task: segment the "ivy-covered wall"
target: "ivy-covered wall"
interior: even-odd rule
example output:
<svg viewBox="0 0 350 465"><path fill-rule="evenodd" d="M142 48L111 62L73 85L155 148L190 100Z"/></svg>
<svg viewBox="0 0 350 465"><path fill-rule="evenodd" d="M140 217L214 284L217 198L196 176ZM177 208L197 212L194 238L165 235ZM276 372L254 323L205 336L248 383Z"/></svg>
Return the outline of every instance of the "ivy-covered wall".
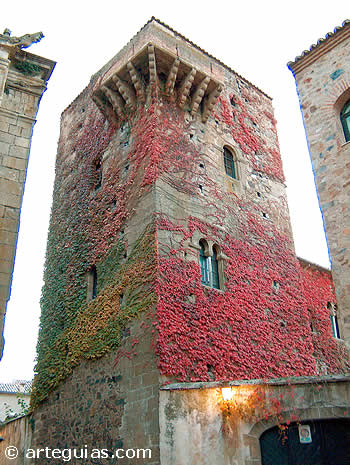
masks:
<svg viewBox="0 0 350 465"><path fill-rule="evenodd" d="M95 84L103 78L104 68L63 114L56 169L56 177L42 300L42 316L38 347L37 375L34 381L32 403L38 423L34 437L37 445L44 444L45 421L51 417L50 435L60 439L66 424L72 421L75 428L63 443L91 436L97 427L101 447L104 434L118 417L115 433L108 435L108 444L113 445L113 436L133 447L132 438L138 438L142 447L153 445L158 452L158 386L163 381L203 381L249 379L341 373L350 367L349 357L341 342L332 338L328 304L336 302L330 274L317 268L300 265L294 251L281 161L271 99L230 70L220 69L225 88L206 124L186 106L180 110L174 98L165 95L164 79L160 76L155 89L148 86L145 105L139 101L135 111L127 112L120 120L106 119L92 100ZM219 290L202 285L199 258L199 242L205 238L211 249L215 243L220 256L221 285ZM121 406L116 417L113 409L108 410L105 427L100 426L99 401L103 397L106 406L113 391L119 392L111 403ZM237 169L237 180L225 174L223 147L232 151ZM96 271L97 284L89 301L92 269ZM137 414L150 420L137 422ZM66 412L59 417L62 405Z"/></svg>

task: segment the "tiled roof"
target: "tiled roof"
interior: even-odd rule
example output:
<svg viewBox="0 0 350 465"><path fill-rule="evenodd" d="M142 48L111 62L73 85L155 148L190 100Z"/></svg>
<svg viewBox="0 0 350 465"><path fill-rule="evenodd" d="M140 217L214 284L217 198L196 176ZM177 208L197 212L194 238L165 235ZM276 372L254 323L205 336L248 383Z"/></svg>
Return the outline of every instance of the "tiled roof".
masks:
<svg viewBox="0 0 350 465"><path fill-rule="evenodd" d="M30 394L31 392L32 381L18 380L16 380L10 383L1 383L0 381L0 393L15 393L13 394L21 393Z"/></svg>
<svg viewBox="0 0 350 465"><path fill-rule="evenodd" d="M317 43L312 45L309 49L310 50L305 50L302 54L296 57L294 61L292 61L288 62L288 67L291 68L298 62L325 43L338 34L346 28L350 23L350 19L349 21L348 19L343 22L341 26L336 27L333 32L329 32L324 38L320 38L317 42Z"/></svg>

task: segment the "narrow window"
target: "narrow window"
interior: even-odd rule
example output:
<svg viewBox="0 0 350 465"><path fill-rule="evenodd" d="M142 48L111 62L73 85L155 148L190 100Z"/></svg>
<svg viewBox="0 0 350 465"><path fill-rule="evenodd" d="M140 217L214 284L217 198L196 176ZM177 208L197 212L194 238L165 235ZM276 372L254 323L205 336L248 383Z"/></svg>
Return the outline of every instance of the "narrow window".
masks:
<svg viewBox="0 0 350 465"><path fill-rule="evenodd" d="M87 276L87 300L89 301L95 299L97 295L97 271L95 266L92 266L90 270L88 271Z"/></svg>
<svg viewBox="0 0 350 465"><path fill-rule="evenodd" d="M101 188L102 184L102 164L101 159L98 159L95 163L95 190L97 190Z"/></svg>
<svg viewBox="0 0 350 465"><path fill-rule="evenodd" d="M213 248L213 256L211 257L212 273L212 287L218 289L220 289L219 276L219 270L217 256L217 249L215 245Z"/></svg>
<svg viewBox="0 0 350 465"><path fill-rule="evenodd" d="M224 159L225 171L227 175L234 179L237 179L237 176L235 162L233 155L229 149L225 147L224 148Z"/></svg>
<svg viewBox="0 0 350 465"><path fill-rule="evenodd" d="M327 307L330 311L330 316L332 332L333 337L337 339L340 339L340 336L338 324L336 312L337 307L336 304L329 302L328 301Z"/></svg>
<svg viewBox="0 0 350 465"><path fill-rule="evenodd" d="M340 118L342 125L346 142L350 141L350 101L349 99L342 109L340 113Z"/></svg>
<svg viewBox="0 0 350 465"><path fill-rule="evenodd" d="M204 241L201 240L199 244L200 244L200 256L201 276L201 283L205 285L210 285L210 275L209 271L210 263L210 257L206 257L206 249Z"/></svg>
<svg viewBox="0 0 350 465"><path fill-rule="evenodd" d="M338 339L340 338L339 333L339 329L337 320L337 316L335 315L330 315L332 329L332 333L334 338Z"/></svg>

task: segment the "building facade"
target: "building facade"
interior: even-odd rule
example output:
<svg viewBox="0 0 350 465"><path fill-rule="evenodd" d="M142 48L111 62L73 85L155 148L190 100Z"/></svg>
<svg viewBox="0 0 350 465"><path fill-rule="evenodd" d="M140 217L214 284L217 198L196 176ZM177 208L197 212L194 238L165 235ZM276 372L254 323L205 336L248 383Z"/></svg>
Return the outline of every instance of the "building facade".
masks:
<svg viewBox="0 0 350 465"><path fill-rule="evenodd" d="M323 216L332 264L332 273L336 290L338 306L338 318L340 335L349 347L350 341L350 215L348 206L350 192L349 169L350 139L350 63L350 21L345 21L341 27L335 29L334 33L330 33L293 62L288 63L295 78L317 187L320 205Z"/></svg>
<svg viewBox="0 0 350 465"><path fill-rule="evenodd" d="M6 308L10 295L11 284L19 224L20 212L33 127L41 98L54 67L55 63L45 58L29 53L22 49L28 47L34 42L38 42L43 37L41 33L19 37L11 37L11 32L7 29L0 36L0 329L1 333L0 350L0 360L3 352L3 330Z"/></svg>
<svg viewBox="0 0 350 465"><path fill-rule="evenodd" d="M331 319L336 301L330 272L298 259L294 250L275 122L271 99L254 85L166 25L152 18L111 61L92 77L90 83L63 113L47 254L37 365L32 397L33 425L32 447L79 448L86 443L87 463L130 463L130 458L146 464L215 464L288 463L289 458L267 457L260 439L263 432L289 424L295 439L296 421L303 421L315 441L325 419L338 422L330 426L339 450L345 450L338 429L340 416L349 432L348 416L350 357L342 341L332 331ZM132 456L134 449L152 450L151 456ZM267 440L281 446L273 429ZM95 449L109 450L109 459L104 460ZM234 397L224 400L222 388L227 388ZM42 457L41 463L55 463L55 458Z"/></svg>

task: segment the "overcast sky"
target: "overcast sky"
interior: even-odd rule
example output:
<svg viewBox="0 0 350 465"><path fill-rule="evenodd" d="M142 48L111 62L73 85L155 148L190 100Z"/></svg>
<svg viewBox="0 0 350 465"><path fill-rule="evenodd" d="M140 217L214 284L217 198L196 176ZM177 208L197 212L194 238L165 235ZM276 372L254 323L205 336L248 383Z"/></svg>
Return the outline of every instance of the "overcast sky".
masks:
<svg viewBox="0 0 350 465"><path fill-rule="evenodd" d="M28 173L21 215L21 223L12 288L11 300L8 305L5 329L5 352L0 367L0 381L32 378L40 310L39 303L53 185L55 160L61 113L89 82L90 76L96 72L126 44L151 17L155 16L242 75L272 97L285 173L290 210L297 255L324 266L329 266L328 255L298 100L293 77L286 64L350 16L349 1L295 0L290 2L274 1L222 1L218 2L176 1L114 1L100 0L96 2L75 0L55 2L36 0L18 0L1 5L0 29L9 28L15 36L42 31L46 37L41 42L30 47L29 52L57 61L56 67L41 102L33 135Z"/></svg>

